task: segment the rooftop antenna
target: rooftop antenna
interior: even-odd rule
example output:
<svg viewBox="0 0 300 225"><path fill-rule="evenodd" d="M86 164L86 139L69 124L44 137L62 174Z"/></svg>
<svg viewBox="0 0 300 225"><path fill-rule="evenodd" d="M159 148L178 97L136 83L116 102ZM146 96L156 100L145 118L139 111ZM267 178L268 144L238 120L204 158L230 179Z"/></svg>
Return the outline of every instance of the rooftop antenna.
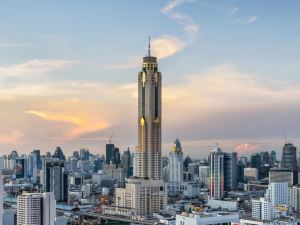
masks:
<svg viewBox="0 0 300 225"><path fill-rule="evenodd" d="M152 56L151 55L150 48L151 47L150 44L151 40L149 35L148 48L148 57Z"/></svg>
<svg viewBox="0 0 300 225"><path fill-rule="evenodd" d="M284 130L284 135L286 145L288 143L286 135L286 132Z"/></svg>

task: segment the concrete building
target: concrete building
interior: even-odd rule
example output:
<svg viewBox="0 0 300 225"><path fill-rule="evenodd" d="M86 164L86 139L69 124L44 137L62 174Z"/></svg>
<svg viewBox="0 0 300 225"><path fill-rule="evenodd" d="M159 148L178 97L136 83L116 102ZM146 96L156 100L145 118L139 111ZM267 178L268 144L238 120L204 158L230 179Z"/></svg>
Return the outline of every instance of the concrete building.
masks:
<svg viewBox="0 0 300 225"><path fill-rule="evenodd" d="M17 198L17 225L54 225L55 218L56 214L56 205L54 195L54 193L24 193Z"/></svg>
<svg viewBox="0 0 300 225"><path fill-rule="evenodd" d="M292 186L298 184L298 172L291 169L277 168L271 168L269 172L269 183L282 182L288 182L288 186Z"/></svg>
<svg viewBox="0 0 300 225"><path fill-rule="evenodd" d="M201 213L193 213L187 214L189 213L183 213L179 215L177 213L176 218L176 225L209 225L207 224L214 225L220 224L225 225L230 225L234 223L239 223L239 215L236 213L217 212L209 213L203 212Z"/></svg>
<svg viewBox="0 0 300 225"><path fill-rule="evenodd" d="M233 200L221 200L209 198L207 202L207 204L210 208L215 209L220 209L218 208L225 209L231 211L237 211L238 209L238 202Z"/></svg>
<svg viewBox="0 0 300 225"><path fill-rule="evenodd" d="M136 177L127 180L126 187L116 190L116 205L123 207L130 203L130 207L135 209L137 214L146 216L165 209L167 204L167 189L162 177L161 141L161 74L158 70L157 58L152 56L150 52L150 41L149 43L148 55L143 58L142 70L138 75L138 145L135 154L135 173Z"/></svg>
<svg viewBox="0 0 300 225"><path fill-rule="evenodd" d="M272 220L274 217L274 207L270 201L268 199L264 198L261 198L258 200L253 199L252 202L252 217L253 219L262 220Z"/></svg>
<svg viewBox="0 0 300 225"><path fill-rule="evenodd" d="M288 203L288 183L286 182L279 182L275 183L270 183L267 190L266 191L265 197L271 202L273 206L280 205L287 205Z"/></svg>
<svg viewBox="0 0 300 225"><path fill-rule="evenodd" d="M300 187L299 187L293 186L295 187L289 187L288 190L288 205L297 212L300 212Z"/></svg>
<svg viewBox="0 0 300 225"><path fill-rule="evenodd" d="M169 171L168 186L168 190L170 194L175 194L179 193L180 189L180 185L183 181L183 154L180 141L176 139L173 145L172 151L169 154L169 163L168 167Z"/></svg>

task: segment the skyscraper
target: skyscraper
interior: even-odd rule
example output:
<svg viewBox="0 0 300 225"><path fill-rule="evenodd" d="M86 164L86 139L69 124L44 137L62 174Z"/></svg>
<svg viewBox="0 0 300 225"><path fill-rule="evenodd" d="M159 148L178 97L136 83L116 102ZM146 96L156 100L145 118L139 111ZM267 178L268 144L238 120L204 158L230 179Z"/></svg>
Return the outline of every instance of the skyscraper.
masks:
<svg viewBox="0 0 300 225"><path fill-rule="evenodd" d="M54 194L51 192L49 193L24 193L17 198L17 225L54 225L56 213Z"/></svg>
<svg viewBox="0 0 300 225"><path fill-rule="evenodd" d="M138 146L135 153L135 173L136 177L127 180L126 188L116 188L116 204L119 206L134 208L137 214L142 215L148 215L166 208L167 201L166 192L166 186L162 179L161 154L161 74L158 70L157 58L152 56L150 52L150 42L149 44L148 55L143 58L142 70L138 75Z"/></svg>
<svg viewBox="0 0 300 225"><path fill-rule="evenodd" d="M43 191L46 192L54 192L55 196L56 201L62 201L66 202L68 199L68 175L65 170L65 168L64 161L56 159L49 159L45 158L44 160L43 158L43 167L42 171L43 171L42 177Z"/></svg>
<svg viewBox="0 0 300 225"><path fill-rule="evenodd" d="M224 190L227 191L236 190L237 186L237 153L235 152L231 153L224 153Z"/></svg>
<svg viewBox="0 0 300 225"><path fill-rule="evenodd" d="M221 150L217 144L213 148L212 152L210 154L210 197L218 199L223 197L224 191L224 154Z"/></svg>
<svg viewBox="0 0 300 225"><path fill-rule="evenodd" d="M180 141L177 139L176 139L173 145L173 147L170 153L169 154L169 174L168 185L168 189L171 194L175 194L179 192L180 188L180 185L183 181L183 154Z"/></svg>
<svg viewBox="0 0 300 225"><path fill-rule="evenodd" d="M292 169L293 170L297 170L297 162L296 153L297 151L295 146L291 143L287 143L283 146L282 159L282 160L281 164L282 168Z"/></svg>

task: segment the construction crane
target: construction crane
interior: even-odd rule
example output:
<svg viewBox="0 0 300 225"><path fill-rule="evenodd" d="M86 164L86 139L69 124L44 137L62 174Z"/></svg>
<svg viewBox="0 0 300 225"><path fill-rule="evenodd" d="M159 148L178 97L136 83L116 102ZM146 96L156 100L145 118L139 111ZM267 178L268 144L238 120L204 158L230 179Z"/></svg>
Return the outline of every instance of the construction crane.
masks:
<svg viewBox="0 0 300 225"><path fill-rule="evenodd" d="M113 137L114 134L113 131L109 139L109 144L111 144L111 141Z"/></svg>

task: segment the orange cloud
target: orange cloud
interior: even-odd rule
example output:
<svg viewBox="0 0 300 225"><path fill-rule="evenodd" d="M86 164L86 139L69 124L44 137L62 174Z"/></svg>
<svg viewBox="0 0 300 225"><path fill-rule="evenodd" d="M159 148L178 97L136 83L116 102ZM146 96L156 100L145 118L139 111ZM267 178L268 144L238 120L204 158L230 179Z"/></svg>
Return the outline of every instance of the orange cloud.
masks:
<svg viewBox="0 0 300 225"><path fill-rule="evenodd" d="M11 134L9 135L0 135L0 142L3 143L14 143L19 140L23 137L23 134L20 132L16 131Z"/></svg>

